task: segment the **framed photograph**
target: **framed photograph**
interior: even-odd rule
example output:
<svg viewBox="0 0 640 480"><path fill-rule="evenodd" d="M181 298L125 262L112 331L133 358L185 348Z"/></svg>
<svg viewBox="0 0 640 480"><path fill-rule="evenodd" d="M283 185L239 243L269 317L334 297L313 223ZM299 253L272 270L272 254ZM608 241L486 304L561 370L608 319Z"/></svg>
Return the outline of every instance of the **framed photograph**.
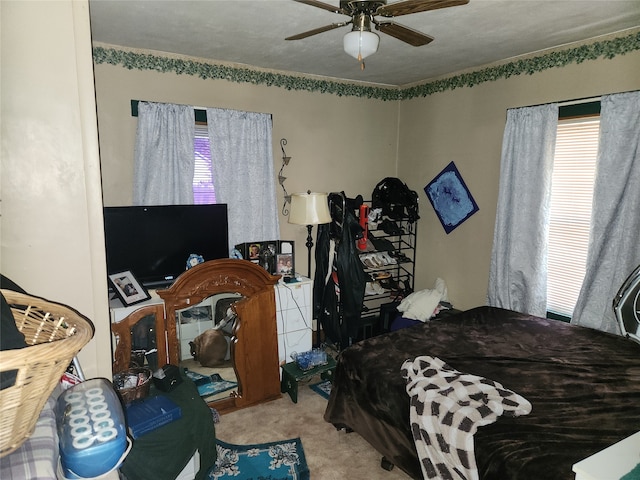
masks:
<svg viewBox="0 0 640 480"><path fill-rule="evenodd" d="M436 213L446 233L448 234L479 210L478 206L462 178L453 161L428 184L423 188Z"/></svg>
<svg viewBox="0 0 640 480"><path fill-rule="evenodd" d="M294 276L295 272L293 255L292 253L283 253L281 254L277 254L276 259L276 269L275 273L283 276L288 277Z"/></svg>
<svg viewBox="0 0 640 480"><path fill-rule="evenodd" d="M248 245L248 250L246 258L250 260L259 260L261 248L262 248L260 243L252 243Z"/></svg>
<svg viewBox="0 0 640 480"><path fill-rule="evenodd" d="M289 253L294 254L294 243L293 241L285 240L280 240L278 243L279 247L278 249L278 253L284 253L282 254Z"/></svg>
<svg viewBox="0 0 640 480"><path fill-rule="evenodd" d="M265 270L271 274L274 274L276 269L277 242L273 241L268 242L263 242L262 247L259 253L259 265L263 267Z"/></svg>
<svg viewBox="0 0 640 480"><path fill-rule="evenodd" d="M117 295L125 306L133 305L151 298L149 294L130 271L126 271L109 275L109 279L111 282Z"/></svg>

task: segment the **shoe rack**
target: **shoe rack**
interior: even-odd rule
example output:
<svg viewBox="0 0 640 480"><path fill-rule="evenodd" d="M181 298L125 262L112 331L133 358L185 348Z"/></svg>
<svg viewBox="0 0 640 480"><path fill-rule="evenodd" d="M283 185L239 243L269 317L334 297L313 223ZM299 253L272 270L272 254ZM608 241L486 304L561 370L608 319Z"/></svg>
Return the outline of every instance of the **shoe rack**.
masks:
<svg viewBox="0 0 640 480"><path fill-rule="evenodd" d="M381 315L393 308L390 304L398 304L403 298L414 290L417 226L416 222L410 223L406 218L401 220L391 219L384 217L378 222L368 224L369 230L368 234L369 240L364 250L359 249L359 257L371 281L367 282L365 293L361 318L361 331L359 339L366 338L385 332L388 327L389 319L381 319Z"/></svg>

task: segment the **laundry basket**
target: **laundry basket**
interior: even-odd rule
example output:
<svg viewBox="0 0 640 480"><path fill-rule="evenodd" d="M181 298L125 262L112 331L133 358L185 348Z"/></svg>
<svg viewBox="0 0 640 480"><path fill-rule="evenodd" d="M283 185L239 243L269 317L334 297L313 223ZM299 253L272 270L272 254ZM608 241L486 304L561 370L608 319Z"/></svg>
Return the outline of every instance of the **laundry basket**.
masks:
<svg viewBox="0 0 640 480"><path fill-rule="evenodd" d="M33 432L37 420L46 402L75 355L90 341L94 332L93 323L68 306L48 301L44 299L3 289L1 292L10 306L18 329L24 335L27 347L20 349L0 351L0 367L2 371L17 371L15 384L0 391L0 458L16 450Z"/></svg>

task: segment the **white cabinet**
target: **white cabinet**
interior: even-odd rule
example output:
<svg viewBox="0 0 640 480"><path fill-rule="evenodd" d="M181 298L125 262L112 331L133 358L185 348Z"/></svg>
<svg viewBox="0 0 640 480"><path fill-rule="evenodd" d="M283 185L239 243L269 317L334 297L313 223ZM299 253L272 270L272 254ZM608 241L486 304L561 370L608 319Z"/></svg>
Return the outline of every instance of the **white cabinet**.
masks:
<svg viewBox="0 0 640 480"><path fill-rule="evenodd" d="M312 349L312 299L313 281L305 277L299 277L301 281L290 283L285 283L281 281L277 284L275 290L278 348L280 364L292 362L290 355L294 352L300 353Z"/></svg>

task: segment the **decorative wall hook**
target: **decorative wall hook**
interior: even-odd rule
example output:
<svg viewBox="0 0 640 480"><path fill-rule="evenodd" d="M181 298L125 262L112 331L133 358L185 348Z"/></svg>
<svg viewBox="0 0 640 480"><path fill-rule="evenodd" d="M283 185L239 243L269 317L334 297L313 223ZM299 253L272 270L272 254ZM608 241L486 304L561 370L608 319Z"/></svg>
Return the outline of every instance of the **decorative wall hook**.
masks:
<svg viewBox="0 0 640 480"><path fill-rule="evenodd" d="M287 178L283 174L284 167L288 165L292 157L287 156L284 147L287 143L287 139L283 138L280 140L280 144L282 152L282 165L278 175L278 179L279 183L283 190L284 194L284 201L282 209L282 215L289 216L289 211L287 208L287 204L290 204L291 198L286 189L284 183Z"/></svg>

